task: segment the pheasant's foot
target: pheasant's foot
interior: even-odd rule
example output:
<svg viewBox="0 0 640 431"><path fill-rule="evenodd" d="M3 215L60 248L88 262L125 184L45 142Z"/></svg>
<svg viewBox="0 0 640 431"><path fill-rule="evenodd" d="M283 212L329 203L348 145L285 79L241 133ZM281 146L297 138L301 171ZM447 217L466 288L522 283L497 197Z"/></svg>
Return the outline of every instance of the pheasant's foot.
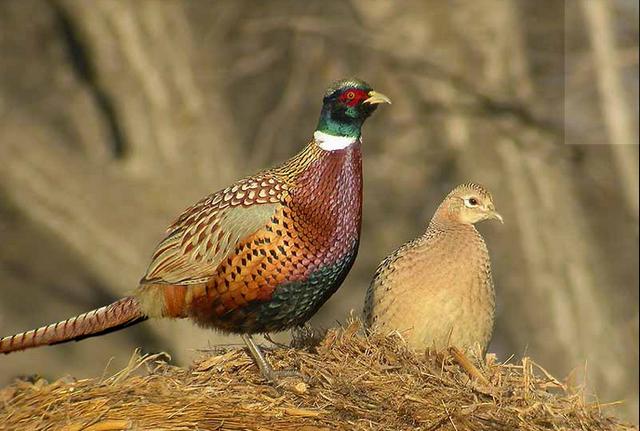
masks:
<svg viewBox="0 0 640 431"><path fill-rule="evenodd" d="M485 385L489 386L490 384L486 378L480 371L468 358L465 354L456 347L450 347L449 352L460 366L468 373L470 377L475 379Z"/></svg>
<svg viewBox="0 0 640 431"><path fill-rule="evenodd" d="M302 380L303 382L307 382L307 378L303 374L296 370L275 370L271 369L268 373L268 375L263 375L268 381L272 383L277 385L284 379L293 377Z"/></svg>
<svg viewBox="0 0 640 431"><path fill-rule="evenodd" d="M271 383L277 385L283 379L289 377L296 377L305 381L305 377L299 372L295 370L274 370L264 356L262 352L249 334L242 334L242 338L260 371L263 377Z"/></svg>

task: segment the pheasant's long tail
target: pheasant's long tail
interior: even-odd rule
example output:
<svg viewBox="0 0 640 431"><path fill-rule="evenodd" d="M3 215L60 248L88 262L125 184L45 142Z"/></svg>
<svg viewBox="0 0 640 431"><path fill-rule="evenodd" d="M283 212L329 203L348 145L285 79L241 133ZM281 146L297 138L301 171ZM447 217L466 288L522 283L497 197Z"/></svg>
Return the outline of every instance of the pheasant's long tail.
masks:
<svg viewBox="0 0 640 431"><path fill-rule="evenodd" d="M135 297L126 297L111 304L68 319L63 321L11 336L0 338L0 353L7 353L45 345L49 345L78 340L111 332L136 324L147 319Z"/></svg>

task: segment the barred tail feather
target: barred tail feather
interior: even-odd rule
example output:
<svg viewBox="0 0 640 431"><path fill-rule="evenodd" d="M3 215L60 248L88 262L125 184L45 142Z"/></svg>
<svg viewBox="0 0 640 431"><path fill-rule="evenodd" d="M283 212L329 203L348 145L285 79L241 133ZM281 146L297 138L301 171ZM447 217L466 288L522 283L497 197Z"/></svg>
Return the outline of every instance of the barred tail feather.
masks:
<svg viewBox="0 0 640 431"><path fill-rule="evenodd" d="M111 304L68 319L63 321L11 336L0 338L0 353L7 353L45 345L49 345L79 340L90 337L112 332L143 321L147 319L135 297L126 297Z"/></svg>

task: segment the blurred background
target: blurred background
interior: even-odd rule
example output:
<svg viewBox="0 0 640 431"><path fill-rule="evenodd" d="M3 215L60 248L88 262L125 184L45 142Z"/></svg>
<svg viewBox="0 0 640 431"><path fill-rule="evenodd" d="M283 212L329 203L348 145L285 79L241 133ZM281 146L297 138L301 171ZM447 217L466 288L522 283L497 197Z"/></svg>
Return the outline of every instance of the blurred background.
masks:
<svg viewBox="0 0 640 431"><path fill-rule="evenodd" d="M395 104L378 110L364 127L365 220L359 257L348 279L311 322L325 328L345 321L351 309L360 312L365 290L378 263L399 245L423 232L434 210L446 193L460 182L473 181L487 185L507 223L480 225L491 252L498 299L497 329L491 348L503 360L529 355L554 374L580 384L585 381L602 402L625 400L617 412L635 423L638 416L638 1L628 0L330 1L160 1L4 0L0 2L0 335L9 335L101 306L133 291L168 223L187 206L237 179L292 156L307 143L315 127L325 87L334 79L356 75L391 97ZM37 373L52 380L67 374L78 377L99 376L123 366L138 345L147 352L168 351L177 364L187 364L196 349L238 340L198 329L185 322L149 322L121 332L76 343L33 350L0 358L0 385L18 376Z"/></svg>

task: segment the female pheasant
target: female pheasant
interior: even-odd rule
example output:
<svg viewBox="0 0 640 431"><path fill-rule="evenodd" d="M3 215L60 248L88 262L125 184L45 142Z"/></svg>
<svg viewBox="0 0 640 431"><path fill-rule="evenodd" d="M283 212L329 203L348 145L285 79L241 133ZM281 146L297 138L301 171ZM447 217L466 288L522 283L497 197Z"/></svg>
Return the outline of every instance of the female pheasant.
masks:
<svg viewBox="0 0 640 431"><path fill-rule="evenodd" d="M446 197L437 210L424 234L420 237L405 244L385 259L378 268L367 294L364 310L366 324L382 329L402 331L409 346L415 349L455 347L464 351L475 350L479 353L485 353L493 332L495 296L490 266L490 259L484 240L473 224L488 219L495 219L502 222L502 218L496 211L491 194L482 186L471 183L458 186Z"/></svg>
<svg viewBox="0 0 640 431"><path fill-rule="evenodd" d="M252 339L251 334L286 330L306 322L339 287L353 264L358 249L362 206L361 127L380 103L390 103L389 99L359 79L346 79L331 85L326 92L318 124L312 140L301 152L281 165L244 179L203 199L183 212L169 228L166 238L159 244L134 296L124 298L109 305L52 325L0 339L0 352L7 353L32 347L81 339L120 329L152 317L189 318L199 325L241 335L265 378L272 381L277 377Z"/></svg>

